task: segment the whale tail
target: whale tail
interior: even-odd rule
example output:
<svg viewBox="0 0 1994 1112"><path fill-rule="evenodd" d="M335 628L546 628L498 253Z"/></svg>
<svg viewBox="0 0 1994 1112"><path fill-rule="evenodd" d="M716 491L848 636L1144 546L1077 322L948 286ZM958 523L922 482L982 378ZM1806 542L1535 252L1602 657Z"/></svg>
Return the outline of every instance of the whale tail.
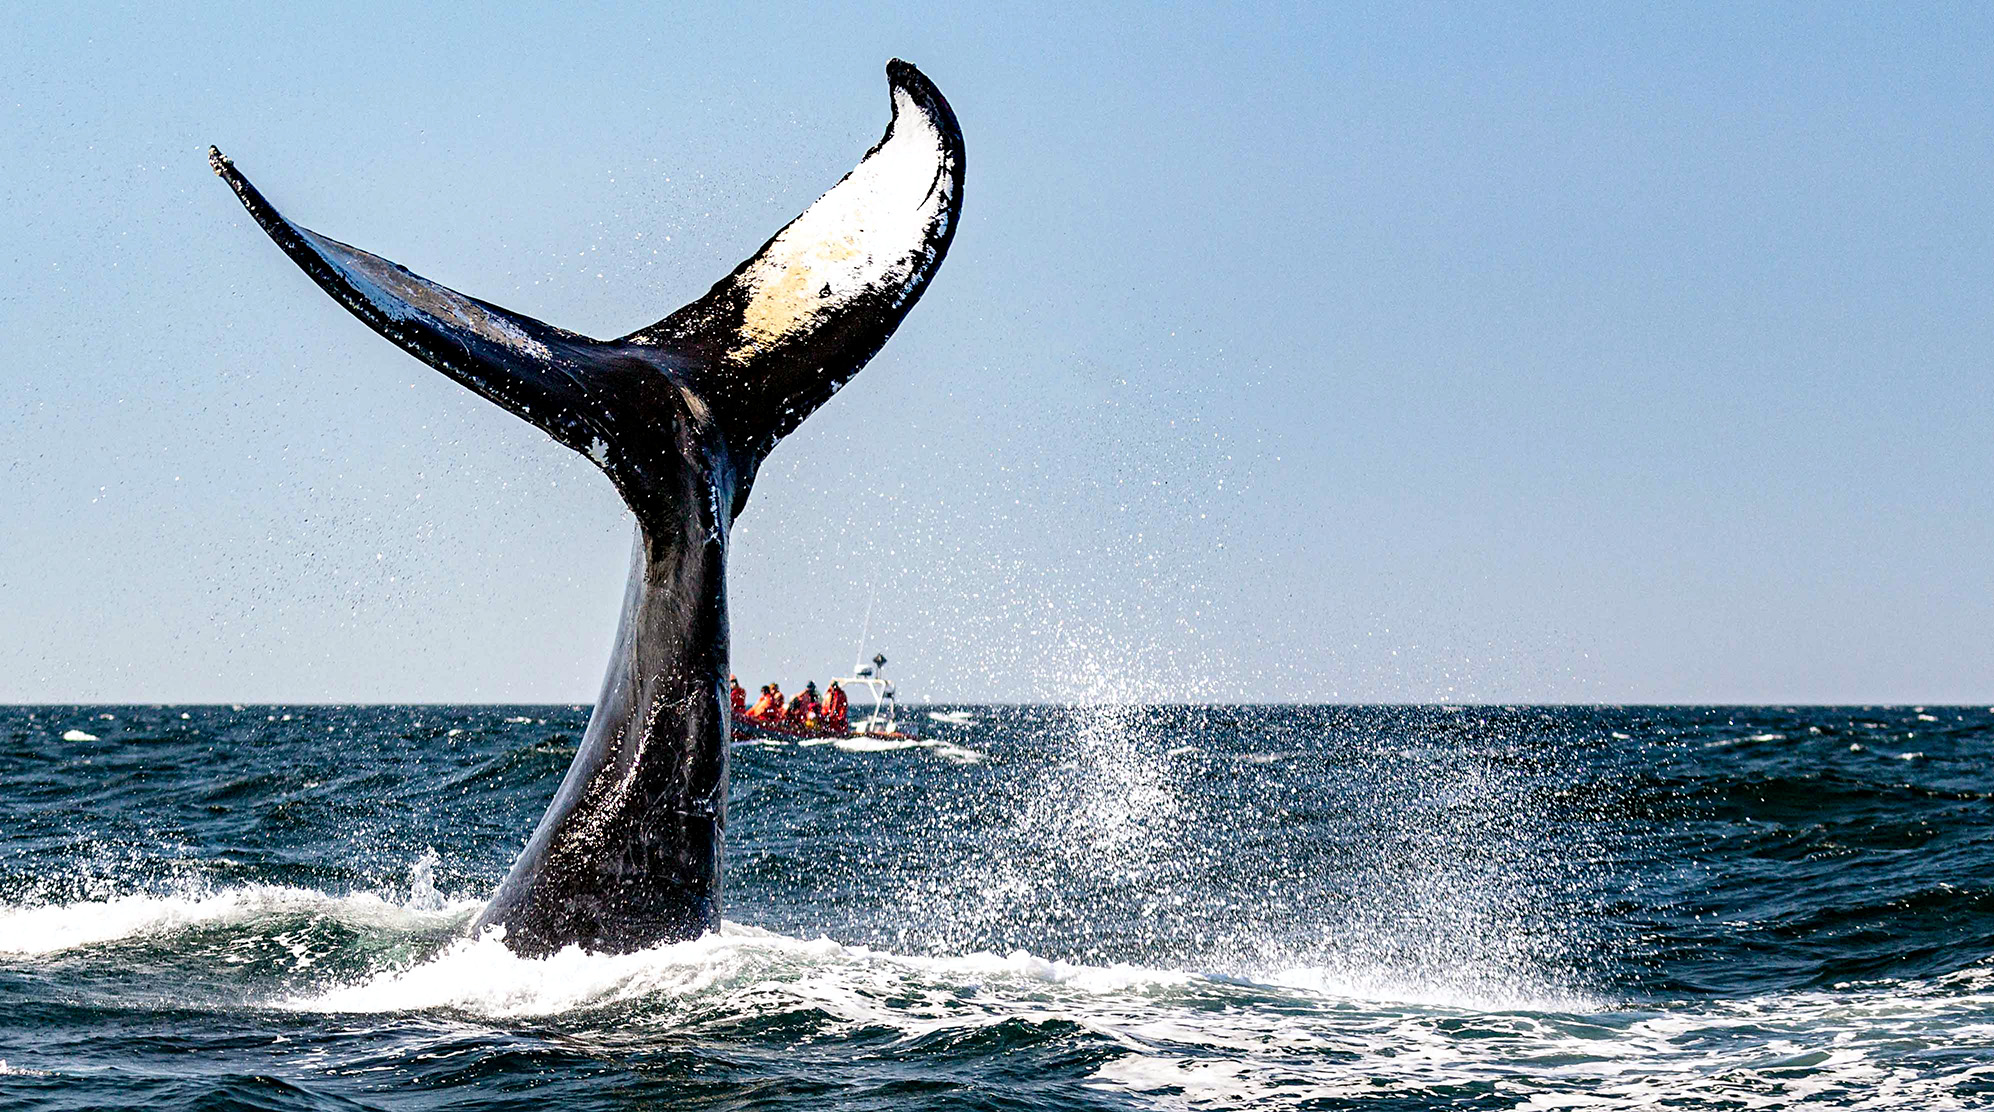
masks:
<svg viewBox="0 0 1994 1112"><path fill-rule="evenodd" d="M284 218L218 150L210 161L273 240L319 285L378 333L600 465L638 516L639 537L614 656L585 735L553 803L473 928L504 927L506 944L521 953L549 953L571 944L624 951L717 928L727 794L727 627L724 580L727 533L768 450L855 374L885 342L926 286L951 243L961 206L962 142L953 112L933 85L910 64L888 66L894 116L886 133L851 173L699 299L650 326L615 340L593 340L448 289L379 257L311 231Z"/></svg>
<svg viewBox="0 0 1994 1112"><path fill-rule="evenodd" d="M322 288L374 330L447 375L599 463L636 506L642 498L642 455L629 442L655 436L662 394L689 390L727 441L740 477L731 511L740 513L754 469L777 441L827 400L881 348L924 289L950 247L960 212L964 153L955 114L931 81L912 65L896 59L887 66L894 115L884 136L841 181L701 297L652 325L612 341L590 338L448 289L393 262L304 228L283 216L218 149L209 148L210 163L269 236Z"/></svg>

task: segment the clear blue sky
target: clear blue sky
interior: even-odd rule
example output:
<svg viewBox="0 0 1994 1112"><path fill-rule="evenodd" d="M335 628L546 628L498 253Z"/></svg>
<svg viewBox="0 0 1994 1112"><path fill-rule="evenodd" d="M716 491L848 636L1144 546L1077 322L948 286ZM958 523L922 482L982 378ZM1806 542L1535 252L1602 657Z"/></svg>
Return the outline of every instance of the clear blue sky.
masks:
<svg viewBox="0 0 1994 1112"><path fill-rule="evenodd" d="M941 699L1218 699L1933 702L1994 700L1994 17L1985 6L1267 6L1222 12L1005 6L592 7L584 14L353 3L317 16L265 5L16 7L0 40L0 384L0 700L591 700L600 681L626 566L629 521L594 468L375 337L308 282L250 223L203 158L216 142L293 218L471 294L592 335L620 335L696 296L853 165L887 122L886 59L915 60L953 100L970 151L964 221L927 297L871 367L772 456L734 536L734 660L745 681L821 679L848 664L874 587L873 632L914 694Z"/></svg>

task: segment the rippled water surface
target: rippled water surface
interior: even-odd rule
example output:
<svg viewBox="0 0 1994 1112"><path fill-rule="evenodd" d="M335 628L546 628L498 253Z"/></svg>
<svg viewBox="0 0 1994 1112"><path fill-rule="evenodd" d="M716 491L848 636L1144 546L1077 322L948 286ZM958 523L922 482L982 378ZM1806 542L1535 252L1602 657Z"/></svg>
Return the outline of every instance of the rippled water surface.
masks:
<svg viewBox="0 0 1994 1112"><path fill-rule="evenodd" d="M588 716L572 707L44 707L0 709L0 1107L326 1109L384 1108L1068 1109L1073 1108L1994 1108L1994 709L1978 708L966 708L961 724L925 718L929 744L906 748L758 745L735 748L725 931L636 954L523 960L462 932L549 800Z"/></svg>

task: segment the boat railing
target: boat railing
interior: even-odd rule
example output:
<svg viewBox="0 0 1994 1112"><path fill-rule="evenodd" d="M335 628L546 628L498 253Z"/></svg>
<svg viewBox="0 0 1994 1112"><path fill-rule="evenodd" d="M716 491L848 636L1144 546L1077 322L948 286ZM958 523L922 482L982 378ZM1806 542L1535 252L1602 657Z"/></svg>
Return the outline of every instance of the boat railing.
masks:
<svg viewBox="0 0 1994 1112"><path fill-rule="evenodd" d="M854 734L890 734L896 731L897 705L893 683L880 674L884 664L884 657L875 657L874 665L854 667L852 676L836 677L835 681L849 692L862 689L872 697L872 708L865 718L853 721L850 728Z"/></svg>

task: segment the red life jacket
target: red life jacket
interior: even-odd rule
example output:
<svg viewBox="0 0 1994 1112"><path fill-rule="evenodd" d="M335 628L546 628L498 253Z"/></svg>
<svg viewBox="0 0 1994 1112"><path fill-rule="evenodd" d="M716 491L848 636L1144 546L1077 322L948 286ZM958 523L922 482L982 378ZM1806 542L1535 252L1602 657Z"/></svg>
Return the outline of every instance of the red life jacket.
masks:
<svg viewBox="0 0 1994 1112"><path fill-rule="evenodd" d="M848 711L848 699L842 688L834 687L828 691L823 713L826 723L841 729L846 726Z"/></svg>
<svg viewBox="0 0 1994 1112"><path fill-rule="evenodd" d="M736 718L744 717L746 713L745 691L737 684L731 686L730 695L730 708L732 716Z"/></svg>

